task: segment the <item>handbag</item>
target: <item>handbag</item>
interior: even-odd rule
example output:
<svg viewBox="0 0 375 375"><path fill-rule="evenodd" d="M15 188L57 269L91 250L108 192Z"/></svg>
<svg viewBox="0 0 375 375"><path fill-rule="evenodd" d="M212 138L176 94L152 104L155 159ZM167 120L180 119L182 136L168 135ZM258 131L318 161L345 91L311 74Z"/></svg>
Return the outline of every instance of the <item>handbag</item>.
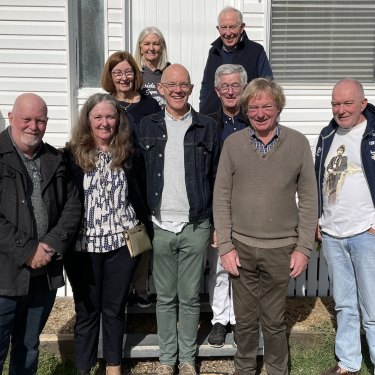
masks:
<svg viewBox="0 0 375 375"><path fill-rule="evenodd" d="M144 224L139 224L134 227L129 229L125 231L125 238L128 249L131 257L135 257L140 254L147 251L152 249L152 245Z"/></svg>

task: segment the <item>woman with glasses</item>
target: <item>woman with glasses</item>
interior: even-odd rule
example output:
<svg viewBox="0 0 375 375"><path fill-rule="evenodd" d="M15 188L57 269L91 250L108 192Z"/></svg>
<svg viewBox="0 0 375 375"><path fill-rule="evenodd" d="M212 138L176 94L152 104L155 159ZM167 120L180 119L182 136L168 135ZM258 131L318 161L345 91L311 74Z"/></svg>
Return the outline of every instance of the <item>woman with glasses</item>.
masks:
<svg viewBox="0 0 375 375"><path fill-rule="evenodd" d="M140 170L132 143L132 136L128 120L118 101L108 94L98 93L88 98L82 109L78 120L73 129L71 141L64 150L68 168L81 197L83 218L74 249L66 256L65 265L70 282L72 286L76 313L76 321L74 331L77 375L87 375L96 363L99 337L100 323L102 321L103 356L107 364L106 375L121 375L122 344L125 327L125 306L127 301L129 288L136 265L137 259L131 258L125 241L124 232L133 227L140 221L148 225L147 213L141 193L140 182Z"/></svg>
<svg viewBox="0 0 375 375"><path fill-rule="evenodd" d="M135 60L142 73L143 79L143 84L142 89L149 95L150 95L157 100L160 106L165 107L165 99L159 92L157 89L157 85L160 81L163 70L171 64L167 60L167 49L165 40L163 35L159 29L155 27L147 27L141 31L138 38L134 55Z"/></svg>
<svg viewBox="0 0 375 375"><path fill-rule="evenodd" d="M142 85L142 75L138 66L131 54L125 51L119 51L114 53L110 56L105 64L102 72L101 81L102 88L117 99L121 107L133 122L134 126L137 126L142 118L150 114L159 112L161 109L157 101L149 95L141 91Z"/></svg>
<svg viewBox="0 0 375 375"><path fill-rule="evenodd" d="M131 54L125 51L119 51L112 54L108 59L103 69L101 80L103 89L108 92L117 99L120 106L126 113L133 123L133 127L137 127L143 117L161 111L161 108L155 99L141 91L142 81L142 76L137 64ZM148 281L150 269L151 250L141 254L134 276L133 284L136 302L140 308L146 308L152 305L148 285Z"/></svg>

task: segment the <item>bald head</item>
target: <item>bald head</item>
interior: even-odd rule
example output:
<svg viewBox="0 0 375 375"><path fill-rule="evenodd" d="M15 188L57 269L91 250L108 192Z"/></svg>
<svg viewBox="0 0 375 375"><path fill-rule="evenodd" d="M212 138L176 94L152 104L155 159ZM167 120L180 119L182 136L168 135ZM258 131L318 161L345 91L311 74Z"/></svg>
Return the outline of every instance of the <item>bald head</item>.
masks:
<svg viewBox="0 0 375 375"><path fill-rule="evenodd" d="M340 127L347 129L351 128L365 121L365 118L363 114L367 104L367 100L364 95L363 87L361 83L351 78L347 78L339 81L334 87L332 93L332 100L331 102L333 115L336 122Z"/></svg>
<svg viewBox="0 0 375 375"><path fill-rule="evenodd" d="M12 138L20 150L28 157L32 157L36 149L41 142L45 132L48 119L47 114L47 106L44 100L39 96L33 93L25 93L17 97L15 101L11 112L8 113L8 116L11 128Z"/></svg>
<svg viewBox="0 0 375 375"><path fill-rule="evenodd" d="M183 117L189 110L188 100L193 88L191 84L189 73L185 67L179 64L172 64L165 69L161 77L161 81L158 85L158 89L161 95L163 95L166 101L166 111L177 119Z"/></svg>
<svg viewBox="0 0 375 375"><path fill-rule="evenodd" d="M173 76L184 77L181 79L183 79L190 84L190 76L188 71L183 65L179 64L171 64L164 70L161 79L162 82L169 80L169 76Z"/></svg>
<svg viewBox="0 0 375 375"><path fill-rule="evenodd" d="M26 93L19 95L16 99L13 105L12 112L13 114L18 112L17 111L23 110L21 111L27 110L27 108L33 107L37 108L42 112L44 112L44 115L47 116L47 106L45 102L39 95L32 93Z"/></svg>

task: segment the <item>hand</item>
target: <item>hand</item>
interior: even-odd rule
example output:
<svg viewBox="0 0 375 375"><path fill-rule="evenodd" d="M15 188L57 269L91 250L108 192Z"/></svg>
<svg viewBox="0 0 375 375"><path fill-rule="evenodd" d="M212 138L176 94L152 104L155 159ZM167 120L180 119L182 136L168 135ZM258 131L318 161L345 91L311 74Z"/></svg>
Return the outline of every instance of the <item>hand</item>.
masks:
<svg viewBox="0 0 375 375"><path fill-rule="evenodd" d="M220 261L224 269L234 276L239 276L239 272L238 267L242 267L241 266L237 250L234 247L231 251L225 254L220 256Z"/></svg>
<svg viewBox="0 0 375 375"><path fill-rule="evenodd" d="M292 270L290 274L290 277L296 278L296 277L300 276L300 274L306 270L308 262L308 257L302 253L298 251L294 251L291 255L290 264L290 269Z"/></svg>
<svg viewBox="0 0 375 375"><path fill-rule="evenodd" d="M322 240L321 229L318 223L316 230L315 237L315 238L317 242L321 242Z"/></svg>
<svg viewBox="0 0 375 375"><path fill-rule="evenodd" d="M214 229L213 236L213 243L210 245L214 248L218 248L217 238L217 234L216 229Z"/></svg>
<svg viewBox="0 0 375 375"><path fill-rule="evenodd" d="M26 261L25 264L33 269L37 269L47 265L51 260L53 255L50 248L47 244L40 242L35 252L31 255L29 257Z"/></svg>

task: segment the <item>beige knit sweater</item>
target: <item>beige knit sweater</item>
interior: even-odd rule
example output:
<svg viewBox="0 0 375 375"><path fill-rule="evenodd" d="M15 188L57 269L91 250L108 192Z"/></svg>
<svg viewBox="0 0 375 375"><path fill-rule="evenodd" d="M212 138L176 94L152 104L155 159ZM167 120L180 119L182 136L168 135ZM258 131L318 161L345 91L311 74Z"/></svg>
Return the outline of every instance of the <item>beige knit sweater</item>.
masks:
<svg viewBox="0 0 375 375"><path fill-rule="evenodd" d="M214 222L217 232L220 255L225 254L233 249L232 237L251 246L263 248L275 248L292 244L296 244L295 250L309 256L314 242L315 229L317 224L317 190L312 155L309 143L306 137L300 133L287 127L281 126L281 133L277 143L267 154L263 155L257 150L251 140L248 129L244 129L228 137L224 143L218 168L214 191L213 209L214 213Z"/></svg>

